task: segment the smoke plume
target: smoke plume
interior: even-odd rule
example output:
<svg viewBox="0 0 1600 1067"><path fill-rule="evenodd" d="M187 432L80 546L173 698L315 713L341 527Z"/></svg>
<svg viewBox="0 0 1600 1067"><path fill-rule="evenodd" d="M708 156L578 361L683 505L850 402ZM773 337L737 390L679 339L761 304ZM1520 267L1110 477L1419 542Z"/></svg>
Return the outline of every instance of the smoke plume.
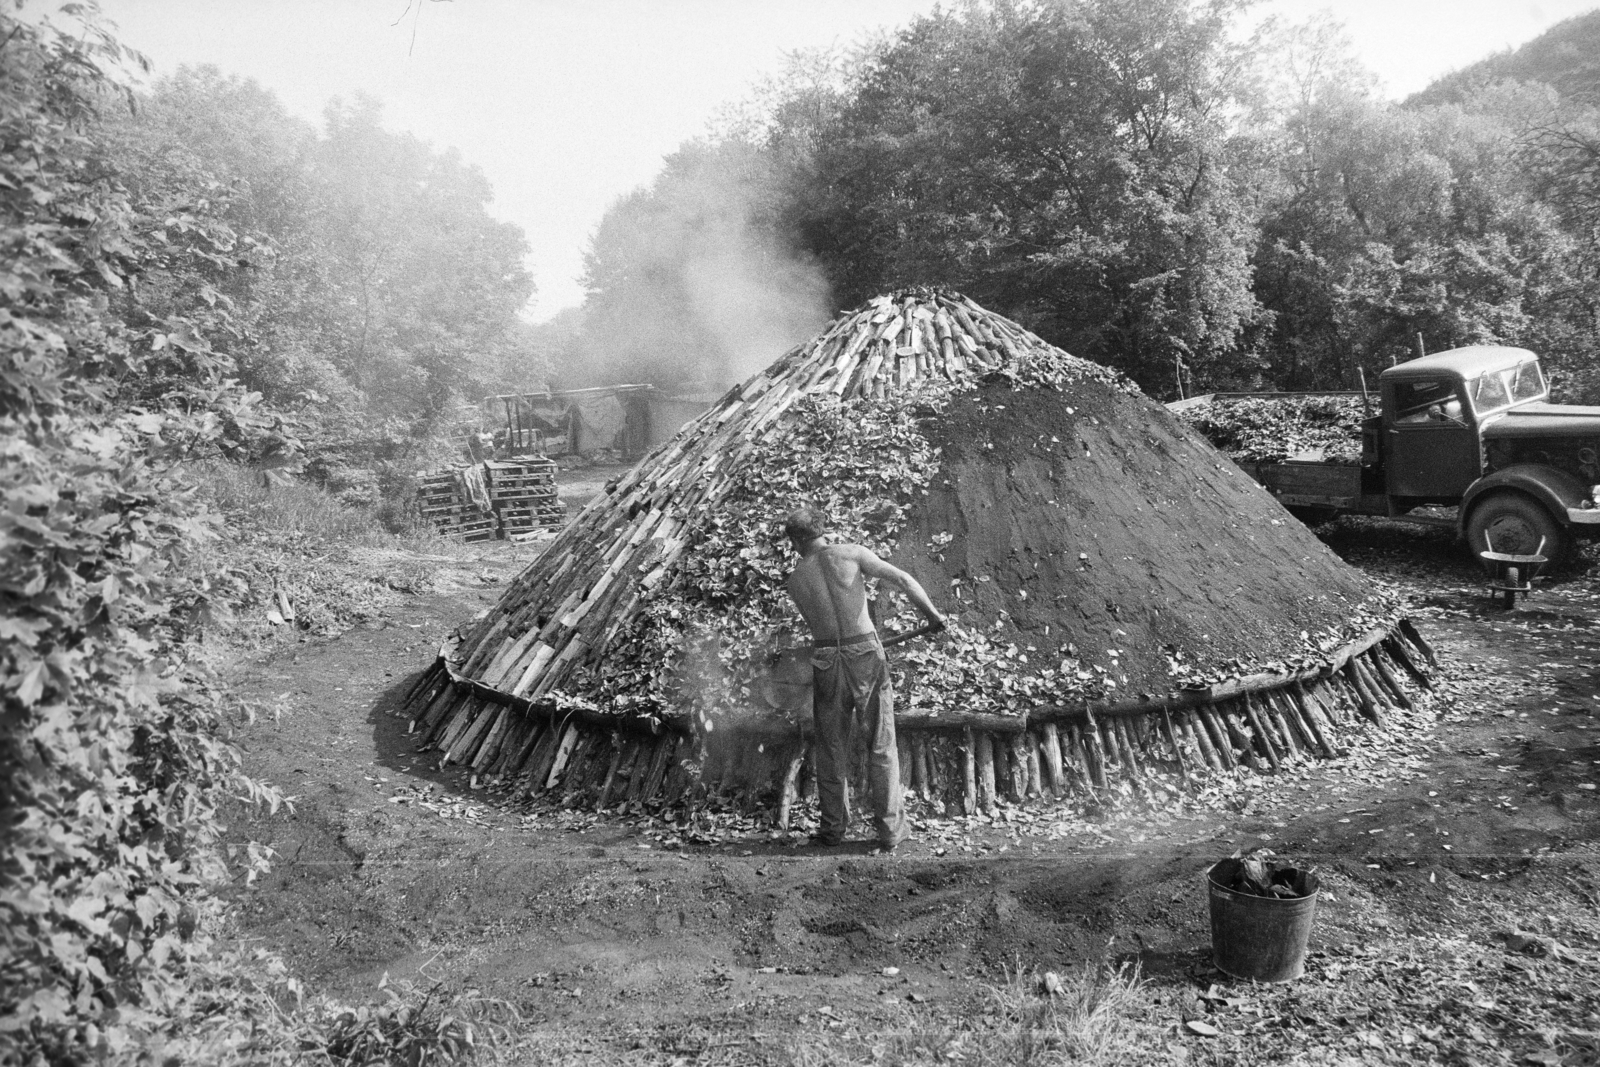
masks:
<svg viewBox="0 0 1600 1067"><path fill-rule="evenodd" d="M691 144L672 156L652 186L622 199L610 209L598 228L586 260L587 303L578 359L568 361L567 376L585 378L581 384L648 382L670 391L720 391L756 372L825 325L833 315L827 282L817 265L796 252L783 227L782 175L778 166L759 150L738 141Z"/></svg>

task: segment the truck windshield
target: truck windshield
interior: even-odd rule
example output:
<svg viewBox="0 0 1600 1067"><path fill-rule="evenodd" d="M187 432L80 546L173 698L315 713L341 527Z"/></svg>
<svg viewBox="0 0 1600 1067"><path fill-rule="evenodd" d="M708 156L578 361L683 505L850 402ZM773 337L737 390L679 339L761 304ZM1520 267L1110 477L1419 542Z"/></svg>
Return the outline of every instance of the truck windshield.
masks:
<svg viewBox="0 0 1600 1067"><path fill-rule="evenodd" d="M1504 377L1511 372L1501 371L1492 371L1484 374L1469 384L1469 391L1475 412L1480 415L1488 413L1510 405L1512 396Z"/></svg>
<svg viewBox="0 0 1600 1067"><path fill-rule="evenodd" d="M1534 400L1546 395L1546 385L1538 362L1530 362L1522 365L1511 372L1511 393L1514 402Z"/></svg>

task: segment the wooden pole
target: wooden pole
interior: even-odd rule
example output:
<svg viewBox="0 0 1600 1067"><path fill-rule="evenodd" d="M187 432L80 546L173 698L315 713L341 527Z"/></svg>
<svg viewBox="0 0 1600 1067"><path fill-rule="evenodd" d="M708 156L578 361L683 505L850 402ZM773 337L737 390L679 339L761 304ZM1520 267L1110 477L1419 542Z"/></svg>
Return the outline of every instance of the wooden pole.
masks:
<svg viewBox="0 0 1600 1067"><path fill-rule="evenodd" d="M1044 723L1041 729L1041 749L1044 759L1044 768L1047 784L1052 794L1060 795L1064 790L1064 776L1060 746L1059 730L1055 723Z"/></svg>
<svg viewBox="0 0 1600 1067"><path fill-rule="evenodd" d="M804 750L802 749L791 758L788 764L781 789L777 820L777 826L780 831L789 832L793 808L798 798L800 772L804 762Z"/></svg>
<svg viewBox="0 0 1600 1067"><path fill-rule="evenodd" d="M1272 739L1266 728L1252 695L1246 694L1242 700L1242 706L1251 726L1261 752L1275 771L1281 768L1281 758Z"/></svg>
<svg viewBox="0 0 1600 1067"><path fill-rule="evenodd" d="M977 786L979 807L986 814L993 814L996 808L996 779L994 763L994 747L989 733L985 731L977 731L975 735L975 753L978 777Z"/></svg>
<svg viewBox="0 0 1600 1067"><path fill-rule="evenodd" d="M1163 709L1160 714L1162 723L1168 740L1173 749L1175 758L1178 765L1181 778L1186 781L1190 778L1187 764L1178 735L1174 727L1169 710Z"/></svg>
<svg viewBox="0 0 1600 1067"><path fill-rule="evenodd" d="M963 799L963 809L965 814L974 815L978 813L978 800L976 763L977 755L975 731L969 726L963 729L963 740L961 748L964 786Z"/></svg>

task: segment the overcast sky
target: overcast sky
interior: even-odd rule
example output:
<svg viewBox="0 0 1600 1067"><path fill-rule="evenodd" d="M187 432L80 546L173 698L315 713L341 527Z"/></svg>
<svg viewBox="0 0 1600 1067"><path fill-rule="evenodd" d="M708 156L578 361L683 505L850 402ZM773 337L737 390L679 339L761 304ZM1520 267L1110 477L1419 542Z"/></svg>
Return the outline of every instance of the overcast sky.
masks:
<svg viewBox="0 0 1600 1067"><path fill-rule="evenodd" d="M256 80L276 93L293 113L317 122L328 99L362 91L383 101L389 127L408 130L439 147L452 145L485 172L495 189L494 215L522 226L531 244L530 265L539 289L530 316L540 320L582 300L578 278L584 246L609 202L653 178L664 155L704 130L719 106L738 100L762 76L780 68L785 51L857 40L877 27L898 26L935 5L931 0L431 0L407 11L407 0L100 0L125 42L149 55L159 75L183 64L209 63ZM1331 8L1391 97L1408 95L1441 74L1532 38L1558 21L1595 8L1595 0L1320 0L1264 0L1261 8L1297 20Z"/></svg>

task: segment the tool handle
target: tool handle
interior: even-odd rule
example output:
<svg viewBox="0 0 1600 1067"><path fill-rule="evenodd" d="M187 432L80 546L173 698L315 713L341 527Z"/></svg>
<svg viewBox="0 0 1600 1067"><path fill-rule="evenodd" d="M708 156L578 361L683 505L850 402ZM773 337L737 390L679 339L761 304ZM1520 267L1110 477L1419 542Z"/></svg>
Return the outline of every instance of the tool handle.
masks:
<svg viewBox="0 0 1600 1067"><path fill-rule="evenodd" d="M926 624L913 630L880 639L880 643L884 648L935 632L941 628L931 624Z"/></svg>

